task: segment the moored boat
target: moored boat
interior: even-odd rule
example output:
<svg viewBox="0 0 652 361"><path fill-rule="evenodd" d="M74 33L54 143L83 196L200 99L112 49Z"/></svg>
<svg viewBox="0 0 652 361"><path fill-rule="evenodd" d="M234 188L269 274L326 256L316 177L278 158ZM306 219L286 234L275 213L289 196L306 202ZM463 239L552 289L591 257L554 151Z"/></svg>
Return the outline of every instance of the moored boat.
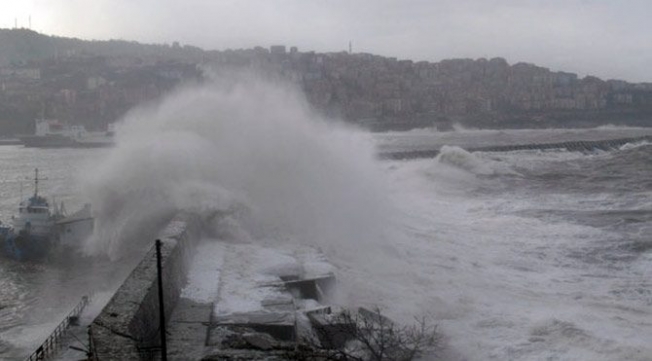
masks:
<svg viewBox="0 0 652 361"><path fill-rule="evenodd" d="M109 124L107 131L93 132L89 132L81 125L74 125L70 126L62 123L56 120L42 119L38 119L35 126L36 130L34 135L25 135L19 136L20 142L27 147L54 148L86 148L109 147L113 145L113 135L114 131L113 124Z"/></svg>
<svg viewBox="0 0 652 361"><path fill-rule="evenodd" d="M42 260L52 253L54 249L60 247L64 232L72 233L72 223L85 222L85 227L89 224L92 232L92 220L88 206L84 208L90 216L81 218L77 216L68 220L63 205L59 206L55 204L52 210L47 199L38 193L39 176L36 168L34 182L34 194L20 203L17 214L12 217L12 225L0 225L0 238L3 242L3 251L10 257L20 261L31 260ZM68 244L72 242L63 242Z"/></svg>

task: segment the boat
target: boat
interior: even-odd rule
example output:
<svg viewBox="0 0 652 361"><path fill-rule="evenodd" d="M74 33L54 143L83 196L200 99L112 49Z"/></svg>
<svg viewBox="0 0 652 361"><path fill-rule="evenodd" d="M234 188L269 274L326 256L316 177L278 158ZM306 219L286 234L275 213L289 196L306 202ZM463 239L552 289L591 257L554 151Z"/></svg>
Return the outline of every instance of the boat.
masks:
<svg viewBox="0 0 652 361"><path fill-rule="evenodd" d="M88 205L71 217L67 217L63 203L59 206L55 204L52 209L47 199L38 193L39 177L37 168L34 179L34 194L26 199L20 202L17 214L12 217L12 225L0 225L0 238L3 242L3 250L6 255L20 261L35 261L45 259L56 250L64 246L70 246L92 231L93 220L90 214L90 206Z"/></svg>
<svg viewBox="0 0 652 361"><path fill-rule="evenodd" d="M1 139L0 137L0 146L18 145L22 145L24 143L17 138L6 138L2 137Z"/></svg>
<svg viewBox="0 0 652 361"><path fill-rule="evenodd" d="M27 147L54 148L86 148L109 147L114 144L113 135L114 133L113 124L110 123L106 131L91 132L87 131L83 125L72 125L64 124L55 119L36 119L35 134L31 135L22 135L18 137L22 144Z"/></svg>

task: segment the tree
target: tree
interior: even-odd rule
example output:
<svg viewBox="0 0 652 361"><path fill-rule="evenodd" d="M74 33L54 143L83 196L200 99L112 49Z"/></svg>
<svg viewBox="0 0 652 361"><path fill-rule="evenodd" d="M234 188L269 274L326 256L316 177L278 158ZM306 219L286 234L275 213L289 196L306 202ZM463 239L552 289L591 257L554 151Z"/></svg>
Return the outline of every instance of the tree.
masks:
<svg viewBox="0 0 652 361"><path fill-rule="evenodd" d="M301 347L299 347L291 359L298 360L327 360L350 361L410 361L424 354L433 355L440 345L441 337L436 326L430 323L426 317L417 319L415 324L406 326L398 324L383 315L380 309L376 308L372 311L360 308L356 314L349 311L344 311L336 315L308 315L312 322L316 338L304 339Z"/></svg>

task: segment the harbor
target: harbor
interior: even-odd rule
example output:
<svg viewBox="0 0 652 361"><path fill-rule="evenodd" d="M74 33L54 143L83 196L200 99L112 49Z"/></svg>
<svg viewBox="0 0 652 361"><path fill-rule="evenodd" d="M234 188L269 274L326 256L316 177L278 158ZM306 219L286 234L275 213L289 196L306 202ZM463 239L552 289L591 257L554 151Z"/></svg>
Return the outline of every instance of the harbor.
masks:
<svg viewBox="0 0 652 361"><path fill-rule="evenodd" d="M195 1L130 2L49 0L5 2L0 23L0 361L562 361L652 361L652 79L649 14L652 2L378 1Z"/></svg>

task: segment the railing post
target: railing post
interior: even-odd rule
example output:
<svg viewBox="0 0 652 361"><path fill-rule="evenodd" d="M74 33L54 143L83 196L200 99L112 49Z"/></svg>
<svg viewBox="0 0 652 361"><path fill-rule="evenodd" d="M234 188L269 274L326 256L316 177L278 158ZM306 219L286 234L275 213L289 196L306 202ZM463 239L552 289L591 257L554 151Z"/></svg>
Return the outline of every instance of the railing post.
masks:
<svg viewBox="0 0 652 361"><path fill-rule="evenodd" d="M162 267L161 252L161 242L158 238L155 243L156 247L157 268L158 280L158 287L159 309L160 334L161 342L161 361L167 361L166 331L164 302L163 297Z"/></svg>

